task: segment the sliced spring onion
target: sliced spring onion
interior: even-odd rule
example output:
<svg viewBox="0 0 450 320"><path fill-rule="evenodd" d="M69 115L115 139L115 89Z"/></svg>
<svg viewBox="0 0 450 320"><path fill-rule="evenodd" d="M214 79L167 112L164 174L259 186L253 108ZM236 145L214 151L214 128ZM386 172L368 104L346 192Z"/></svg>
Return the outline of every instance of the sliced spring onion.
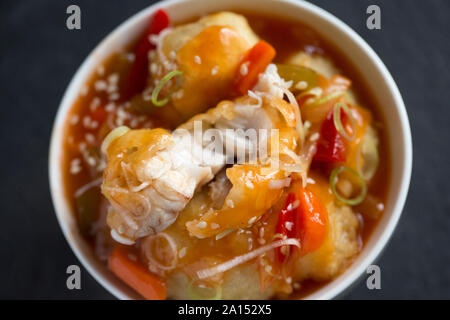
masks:
<svg viewBox="0 0 450 320"><path fill-rule="evenodd" d="M322 104L331 100L339 97L345 94L345 91L336 91L338 92L334 92L327 95L326 96L314 101L313 103L314 105L318 105Z"/></svg>
<svg viewBox="0 0 450 320"><path fill-rule="evenodd" d="M177 245L175 241L171 236L164 232L160 232L153 236L149 236L142 242L142 246L144 254L149 262L149 267L152 272L153 267L158 271L167 271L171 270L175 268L178 262L178 250ZM155 241L161 238L165 239L167 243L167 248L170 252L172 258L169 264L167 265L164 264L155 257L155 253L152 249L154 240ZM159 243L158 249L162 252L163 248ZM166 253L163 257L166 258Z"/></svg>
<svg viewBox="0 0 450 320"><path fill-rule="evenodd" d="M356 166L359 173L364 180L370 180L374 175L377 169L379 162L379 156L377 147L375 142L373 138L372 138L366 134L361 144L358 149L356 162Z"/></svg>
<svg viewBox="0 0 450 320"><path fill-rule="evenodd" d="M339 200L349 205L356 205L362 202L366 196L367 192L367 186L365 182L358 173L354 170L345 166L341 166L334 169L331 174L329 183L333 193ZM337 183L339 174L344 171L346 171L355 176L358 181L360 185L360 191L359 195L353 198L349 199L342 197L338 192L336 188Z"/></svg>
<svg viewBox="0 0 450 320"><path fill-rule="evenodd" d="M130 130L128 127L124 126L120 126L112 130L104 139L101 146L101 150L105 155L107 152L107 150L111 143L115 140L123 135Z"/></svg>
<svg viewBox="0 0 450 320"><path fill-rule="evenodd" d="M354 118L352 115L350 110L346 104L342 103L336 103L334 107L333 114L333 118L334 124L338 132L346 139L350 141L354 140L356 136L356 123ZM351 126L352 135L350 136L345 129L342 123L341 118L341 110L343 110L349 118Z"/></svg>
<svg viewBox="0 0 450 320"><path fill-rule="evenodd" d="M158 96L164 85L171 79L176 76L180 76L179 79L181 79L181 74L182 76L183 72L179 70L174 70L165 75L158 83L152 93L152 103L156 106L160 107L163 106L169 102L169 99L172 93L179 87L180 81L178 80L176 85L175 86L168 95L168 96L161 100L158 100Z"/></svg>
<svg viewBox="0 0 450 320"><path fill-rule="evenodd" d="M222 286L219 285L215 287L210 287L202 284L198 285L195 284L192 280L188 287L188 294L190 299L193 300L221 300L222 298Z"/></svg>

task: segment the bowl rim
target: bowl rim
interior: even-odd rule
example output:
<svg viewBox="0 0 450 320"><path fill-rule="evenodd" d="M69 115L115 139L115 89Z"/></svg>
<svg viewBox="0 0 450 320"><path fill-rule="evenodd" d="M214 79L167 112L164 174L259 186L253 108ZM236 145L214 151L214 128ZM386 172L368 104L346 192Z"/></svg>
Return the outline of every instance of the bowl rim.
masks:
<svg viewBox="0 0 450 320"><path fill-rule="evenodd" d="M88 259L83 251L82 240L77 239L68 221L64 219L63 214L73 215L64 193L62 185L61 163L63 135L65 120L73 102L72 96L76 97L73 92L78 90L85 82L86 77L90 76L97 65L94 61L95 54L109 43L115 37L124 32L159 8L164 8L181 3L188 2L192 0L166 0L150 5L128 18L108 34L91 52L84 60L72 78L64 93L55 118L51 135L48 167L51 197L58 222L70 247L80 262L94 278L98 282L113 295L120 299L129 299L134 298L114 283L109 276L102 273L98 266ZM332 299L342 294L352 286L363 274L367 267L378 258L390 239L400 219L405 203L410 183L412 168L412 142L410 126L404 102L396 84L385 65L371 47L352 29L342 21L330 13L319 7L306 1L284 0L277 0L281 4L289 4L299 7L306 12L330 23L342 32L361 49L374 64L385 81L394 101L399 117L399 122L403 136L403 148L404 160L402 166L403 170L401 175L399 191L393 207L391 215L379 238L368 254L350 274L339 274L338 279L334 279L325 286L327 290L320 289L305 297L307 299ZM390 142L393 137L389 137Z"/></svg>

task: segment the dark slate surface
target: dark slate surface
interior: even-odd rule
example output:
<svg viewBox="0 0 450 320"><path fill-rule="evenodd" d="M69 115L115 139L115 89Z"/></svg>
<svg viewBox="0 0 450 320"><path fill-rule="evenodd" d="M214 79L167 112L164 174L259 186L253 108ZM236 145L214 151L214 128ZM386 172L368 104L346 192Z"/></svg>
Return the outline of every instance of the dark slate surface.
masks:
<svg viewBox="0 0 450 320"><path fill-rule="evenodd" d="M0 118L1 156L0 195L2 204L0 242L0 298L65 299L113 299L84 269L82 279L82 291L67 291L65 284L67 265L79 263L65 241L57 223L49 195L47 164L48 146L52 123L62 95L72 75L86 56L105 35L121 22L153 1L106 1L48 0L22 1L2 0L0 4ZM334 14L352 27L372 46L389 68L403 95L411 122L414 145L414 167L410 191L403 217L390 244L379 261L382 271L382 290L370 292L362 281L344 298L361 299L450 298L450 216L449 160L450 80L450 38L450 1L441 0L423 1L398 0L394 1L320 0L313 2ZM382 12L382 31L369 31L365 26L365 10L369 4L379 4ZM74 3L80 5L82 12L82 31L69 31L65 28L66 7Z"/></svg>

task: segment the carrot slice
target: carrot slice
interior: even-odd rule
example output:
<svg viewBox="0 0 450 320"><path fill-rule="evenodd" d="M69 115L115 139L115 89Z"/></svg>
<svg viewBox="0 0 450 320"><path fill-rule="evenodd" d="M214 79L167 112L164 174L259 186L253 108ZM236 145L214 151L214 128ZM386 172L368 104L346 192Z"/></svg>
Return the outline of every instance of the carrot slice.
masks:
<svg viewBox="0 0 450 320"><path fill-rule="evenodd" d="M147 268L140 262L131 260L126 249L117 245L111 253L109 257L108 264L109 269L118 277L128 285L135 290L145 298L149 300L162 300L166 299L166 286L165 282L149 272Z"/></svg>
<svg viewBox="0 0 450 320"><path fill-rule="evenodd" d="M317 250L322 244L326 236L328 221L328 214L327 210L318 197L314 193L307 189L301 188L298 193L300 202L299 207L298 225L297 225L302 247L301 249L302 255Z"/></svg>
<svg viewBox="0 0 450 320"><path fill-rule="evenodd" d="M247 53L241 62L238 68L236 75L234 86L237 93L242 95L247 93L257 82L259 74L263 72L267 67L276 55L276 51L270 44L265 41L261 40L252 47Z"/></svg>

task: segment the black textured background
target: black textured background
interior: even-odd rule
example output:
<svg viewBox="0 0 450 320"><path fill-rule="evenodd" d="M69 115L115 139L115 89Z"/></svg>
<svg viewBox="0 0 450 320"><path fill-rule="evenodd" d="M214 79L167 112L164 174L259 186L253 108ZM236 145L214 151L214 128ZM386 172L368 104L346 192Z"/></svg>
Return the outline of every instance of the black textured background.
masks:
<svg viewBox="0 0 450 320"><path fill-rule="evenodd" d="M82 290L69 291L65 285L67 265L79 263L67 244L57 223L51 202L48 183L47 161L49 140L53 120L62 95L76 69L98 42L120 23L154 1L82 0L1 0L0 5L0 201L0 298L63 299L113 299L84 269L82 275ZM411 186L404 214L390 244L379 261L382 272L382 290L369 291L362 281L344 298L361 299L450 298L450 190L449 186L450 96L450 0L422 0L318 0L313 2L337 16L358 32L378 53L394 77L404 97L411 123L414 146L414 167ZM82 31L70 31L65 27L66 9L69 4L79 4L82 12ZM370 31L365 27L366 9L369 4L379 4L382 15L382 30Z"/></svg>

